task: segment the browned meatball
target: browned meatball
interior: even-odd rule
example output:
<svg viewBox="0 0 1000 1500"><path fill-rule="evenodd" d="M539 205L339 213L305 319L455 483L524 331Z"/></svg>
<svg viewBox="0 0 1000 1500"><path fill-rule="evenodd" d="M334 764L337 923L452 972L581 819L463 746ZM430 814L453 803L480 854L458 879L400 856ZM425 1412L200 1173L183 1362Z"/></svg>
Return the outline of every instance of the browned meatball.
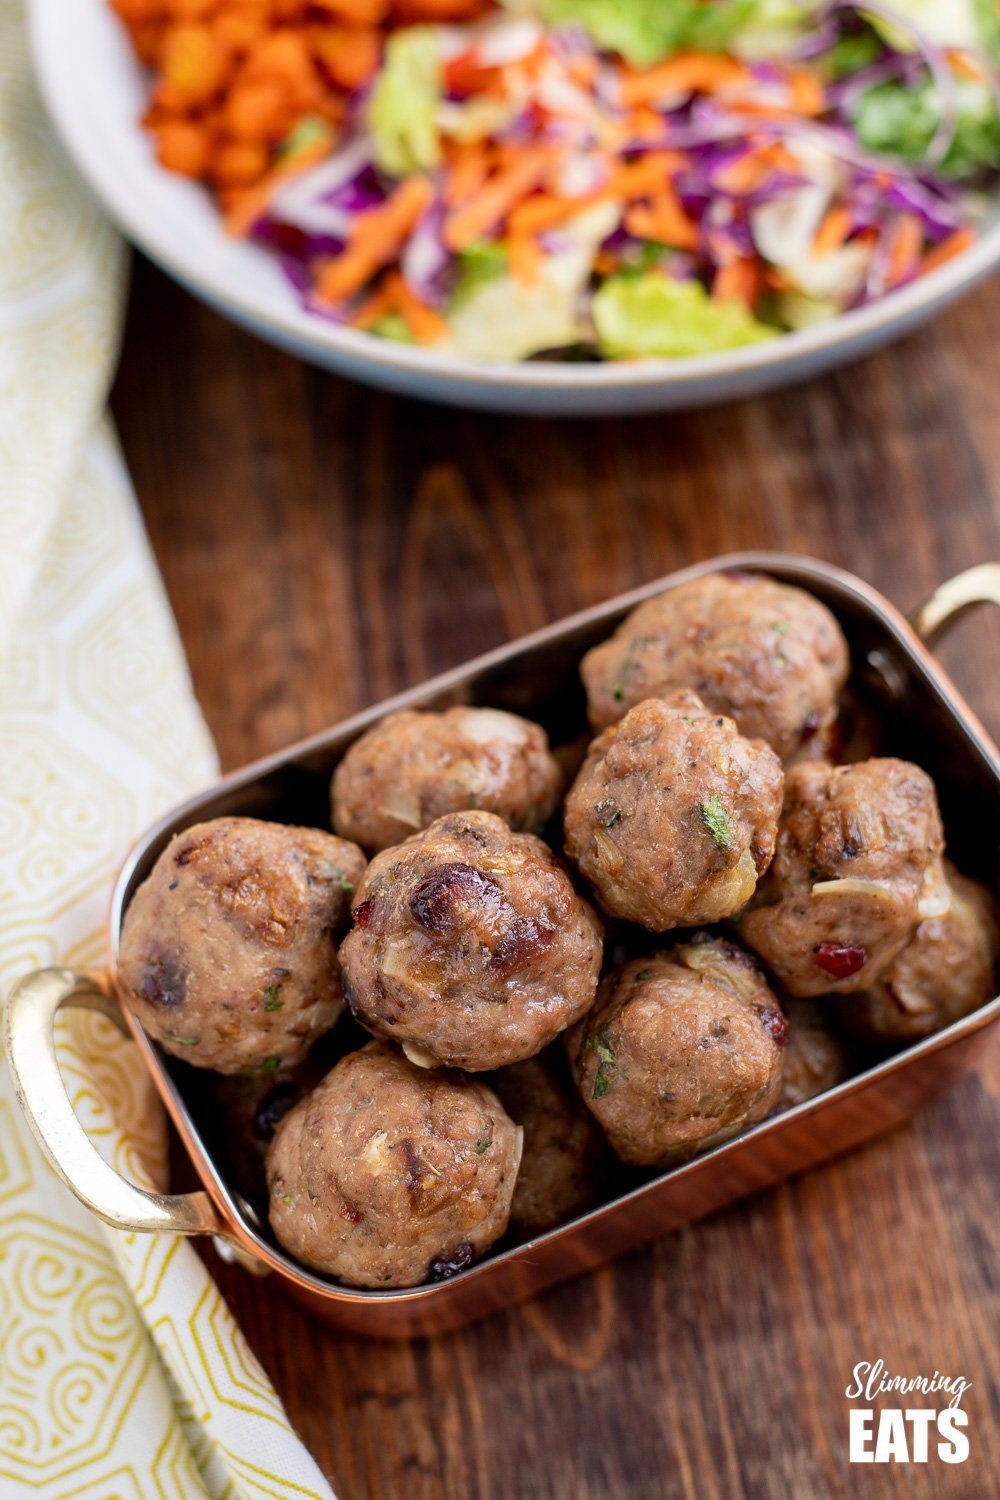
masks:
<svg viewBox="0 0 1000 1500"><path fill-rule="evenodd" d="M595 1008L567 1038L571 1063L583 1100L596 1116L623 1161L640 1166L662 1165L691 1156L730 1137L768 1114L778 1098L787 1029L782 1010L754 960L735 944L700 933L689 942L654 956L630 961L604 978Z"/></svg>
<svg viewBox="0 0 1000 1500"><path fill-rule="evenodd" d="M594 1118L561 1083L556 1063L549 1053L498 1071L491 1082L509 1115L524 1131L524 1148L511 1211L511 1226L524 1236L542 1233L594 1207L605 1196L609 1181L609 1156L605 1139Z"/></svg>
<svg viewBox="0 0 1000 1500"><path fill-rule="evenodd" d="M658 931L710 922L732 915L745 906L773 855L782 799L783 775L780 761L767 743L743 739L732 719L708 712L693 692L681 690L639 704L596 739L565 803L566 851L593 884L606 911Z"/></svg>
<svg viewBox="0 0 1000 1500"><path fill-rule="evenodd" d="M431 1073L413 1066L393 1047L374 1041L340 1061L319 1086L291 1110L278 1127L266 1158L271 1224L280 1243L305 1265L360 1287L410 1286L455 1273L495 1242L507 1226L520 1155L521 1135L490 1088L452 1072Z"/></svg>
<svg viewBox="0 0 1000 1500"><path fill-rule="evenodd" d="M609 640L588 652L581 665L592 723L597 730L617 721L632 705L683 686L694 690L711 710L732 716L745 736L765 739L785 761L814 735L824 733L836 718L838 695L849 674L848 648L836 620L820 602L801 590L761 576L729 572L692 579L637 607Z"/></svg>
<svg viewBox="0 0 1000 1500"><path fill-rule="evenodd" d="M858 991L869 986L912 938L921 919L944 909L948 900L941 862L943 836L934 785L924 770L896 759L874 759L836 768L824 763L800 764L787 772L785 799L774 860L740 926L741 937L757 951L792 996Z"/></svg>
<svg viewBox="0 0 1000 1500"><path fill-rule="evenodd" d="M564 782L543 728L514 714L487 708L453 707L442 713L402 710L387 717L352 745L334 773L332 787L333 823L340 834L376 851L400 842L449 812L478 808L500 814L514 829L532 831L542 828L554 810Z"/></svg>
<svg viewBox="0 0 1000 1500"><path fill-rule="evenodd" d="M788 1026L788 1039L779 1098L775 1112L789 1109L834 1087L849 1077L851 1072L850 1054L842 1039L830 1028L827 1008L820 1000L799 1000L790 1002L785 1009Z"/></svg>
<svg viewBox="0 0 1000 1500"><path fill-rule="evenodd" d="M950 863L945 863L952 903L943 915L928 918L919 924L915 936L874 986L840 1001L840 1016L853 1033L875 1043L922 1039L977 1009L995 996L1000 936L996 904L985 887L960 875Z"/></svg>
<svg viewBox="0 0 1000 1500"><path fill-rule="evenodd" d="M356 1018L372 1032L400 1042L411 1059L426 1066L458 1066L474 1071L494 1069L532 1056L582 1014L594 1000L602 953L601 926L590 906L580 898L548 847L534 835L513 833L499 817L482 811L444 816L420 834L374 858L355 898L354 927L340 947L349 1003Z"/></svg>
<svg viewBox="0 0 1000 1500"><path fill-rule="evenodd" d="M343 990L335 943L347 924L350 897L365 868L364 856L356 846L318 829L287 826L230 816L194 826L172 840L134 896L123 921L118 970L123 998L148 1031L166 1050L195 1065L230 1073L259 1068L269 1072L301 1060L315 1039L332 1027L343 1009Z"/></svg>

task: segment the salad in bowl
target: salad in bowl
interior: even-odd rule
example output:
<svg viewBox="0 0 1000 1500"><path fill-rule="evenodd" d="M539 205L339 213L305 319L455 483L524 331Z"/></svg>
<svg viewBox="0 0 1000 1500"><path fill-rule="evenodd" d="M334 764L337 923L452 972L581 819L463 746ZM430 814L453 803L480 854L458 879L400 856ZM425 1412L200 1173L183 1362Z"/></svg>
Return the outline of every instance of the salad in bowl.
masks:
<svg viewBox="0 0 1000 1500"><path fill-rule="evenodd" d="M974 243L1000 172L1000 22L994 0L893 0L862 5L833 0L451 0L112 0L153 79L145 119L163 167L198 179L213 193L229 234L250 238L274 254L310 314L382 337L486 361L682 358L739 349L835 318L915 281Z"/></svg>

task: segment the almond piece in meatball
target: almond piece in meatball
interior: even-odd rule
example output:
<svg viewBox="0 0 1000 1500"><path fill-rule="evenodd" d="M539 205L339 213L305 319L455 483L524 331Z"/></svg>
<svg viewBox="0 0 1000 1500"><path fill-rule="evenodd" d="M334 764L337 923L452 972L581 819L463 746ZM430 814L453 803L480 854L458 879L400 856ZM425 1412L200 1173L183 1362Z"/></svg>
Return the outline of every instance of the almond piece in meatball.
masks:
<svg viewBox="0 0 1000 1500"><path fill-rule="evenodd" d="M291 1110L277 1127L266 1161L271 1225L281 1245L305 1265L358 1287L406 1287L454 1274L491 1246L507 1227L520 1156L521 1134L487 1085L447 1071L431 1072L412 1066L396 1048L374 1041L340 1061L317 1088Z"/></svg>
<svg viewBox="0 0 1000 1500"><path fill-rule="evenodd" d="M375 856L356 894L353 927L340 948L348 1000L355 1017L373 1033L400 1042L410 1059L429 1067L444 1065L479 1071L495 1069L534 1055L592 1005L602 955L601 926L590 906L580 898L550 849L535 835L513 833L499 817L480 811L445 816L405 843Z"/></svg>
<svg viewBox="0 0 1000 1500"><path fill-rule="evenodd" d="M540 726L513 714L489 708L453 707L441 713L404 710L391 714L352 745L334 773L332 788L333 823L338 833L375 852L399 843L447 813L477 808L496 813L518 831L539 831L553 814L563 785L561 770L549 750L547 736Z"/></svg>
<svg viewBox="0 0 1000 1500"><path fill-rule="evenodd" d="M926 919L919 924L913 939L871 988L840 1000L839 1013L845 1027L864 1040L878 1044L920 1040L978 1009L997 994L997 961L1000 954L1000 916L992 896L981 884L964 877L946 860L946 873L952 899L946 913Z"/></svg>
<svg viewBox="0 0 1000 1500"><path fill-rule="evenodd" d="M524 1237L540 1234L589 1210L604 1199L609 1185L609 1154L604 1137L594 1118L562 1082L558 1064L565 1059L553 1057L551 1051L497 1072L490 1081L509 1115L524 1130L524 1148L511 1211L511 1227Z"/></svg>
<svg viewBox="0 0 1000 1500"><path fill-rule="evenodd" d="M802 997L831 992L850 993L869 987L913 937L920 920L945 910L949 899L942 866L943 835L934 786L929 776L914 764L894 759L875 759L835 768L825 763L802 764L789 769L776 853L770 868L740 926L740 936L759 954L791 996Z"/></svg>
<svg viewBox="0 0 1000 1500"><path fill-rule="evenodd" d="M597 1118L620 1159L637 1166L661 1166L687 1158L734 1135L771 1112L779 1094L787 1030L782 1010L754 959L733 943L698 933L690 941L651 957L632 960L604 977L594 1009L567 1038L571 1064L582 1099Z"/></svg>
<svg viewBox="0 0 1000 1500"><path fill-rule="evenodd" d="M117 973L124 1001L164 1049L189 1063L228 1074L257 1069L270 1073L300 1062L313 1042L334 1025L343 1008L343 988L335 945L348 923L350 898L365 869L365 857L355 845L314 828L292 827L247 818L225 817L194 826L173 838L133 897L123 921Z"/></svg>
<svg viewBox="0 0 1000 1500"><path fill-rule="evenodd" d="M779 1098L774 1112L787 1110L836 1086L847 1079L852 1072L850 1054L844 1042L830 1027L828 1007L818 1000L790 1001L784 1008L788 1026L788 1039Z"/></svg>
<svg viewBox="0 0 1000 1500"><path fill-rule="evenodd" d="M780 760L766 743L742 738L733 720L708 711L693 692L681 690L639 704L595 740L565 803L566 852L593 885L606 912L657 931L718 921L744 908L773 855L782 800L783 776Z"/></svg>
<svg viewBox="0 0 1000 1500"><path fill-rule="evenodd" d="M732 717L745 737L765 739L784 761L816 735L825 735L837 717L837 699L850 671L848 649L839 625L826 607L806 592L759 575L727 571L693 579L637 606L609 640L588 652L581 665L592 725L599 730L617 721L635 704L682 687L693 689L710 710Z"/></svg>

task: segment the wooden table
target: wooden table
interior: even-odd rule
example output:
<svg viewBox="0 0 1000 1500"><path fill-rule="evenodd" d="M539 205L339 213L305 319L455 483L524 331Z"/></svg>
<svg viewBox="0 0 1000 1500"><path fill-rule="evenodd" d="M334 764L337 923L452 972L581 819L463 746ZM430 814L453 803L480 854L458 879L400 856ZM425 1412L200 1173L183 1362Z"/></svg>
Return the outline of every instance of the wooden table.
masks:
<svg viewBox="0 0 1000 1500"><path fill-rule="evenodd" d="M236 330L139 262L115 407L125 451L223 766L233 767L484 649L691 560L746 546L809 552L854 570L908 608L948 574L1000 553L1000 291L995 282L897 349L793 392L705 412L610 423L529 421L465 414L377 394L306 367ZM808 1177L731 1209L599 1272L457 1334L415 1344L371 1344L321 1327L264 1284L212 1262L225 1292L298 1428L344 1500L673 1500L821 1500L837 1496L992 1497L1000 1484L1000 1213L998 1207L1000 1051L982 1072L908 1128ZM879 1357L897 1374L964 1373L973 1457L965 1466L850 1467L845 1390L854 1363ZM959 628L944 657L995 733L1000 727L999 622L981 614Z"/></svg>

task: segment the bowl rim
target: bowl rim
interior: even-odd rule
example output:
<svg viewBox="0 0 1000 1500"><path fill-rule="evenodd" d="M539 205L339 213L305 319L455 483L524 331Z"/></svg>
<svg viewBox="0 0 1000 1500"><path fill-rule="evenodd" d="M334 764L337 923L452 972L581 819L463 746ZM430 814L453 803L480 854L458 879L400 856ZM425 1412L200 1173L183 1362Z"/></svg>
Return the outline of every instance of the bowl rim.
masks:
<svg viewBox="0 0 1000 1500"><path fill-rule="evenodd" d="M715 556L681 568L553 622L376 703L345 720L232 771L157 819L135 842L116 879L107 918L108 972L118 994L117 951L122 921L141 861L174 827L194 820L214 798L246 788L271 772L354 737L395 710L435 698L495 666L631 610L637 604L677 584L720 571L739 570L767 574L797 588L824 583L857 600L907 656L910 671L920 675L989 767L1000 788L1000 752L939 661L920 639L906 617L877 589L843 568L797 553L753 550ZM843 1099L1000 1020L1000 994L940 1031L871 1063L832 1089L768 1118L685 1162L660 1170L626 1191L546 1232L489 1254L450 1279L403 1288L369 1289L348 1286L296 1262L283 1248L270 1243L219 1168L161 1055L125 1003L121 1010L200 1179L244 1247L264 1265L309 1293L340 1303L408 1303L446 1297L453 1291L561 1240L569 1240L602 1218L703 1168L720 1156L740 1154L758 1141Z"/></svg>
<svg viewBox="0 0 1000 1500"><path fill-rule="evenodd" d="M967 249L926 275L864 307L848 311L827 322L741 349L675 359L649 358L580 365L541 361L485 361L391 342L306 312L293 298L267 306L199 261L196 252L179 237L152 224L132 196L129 176L119 176L105 156L91 110L76 108L89 83L73 69L74 48L65 39L66 22L84 28L121 26L106 0L29 0L29 39L36 77L47 111L66 150L92 191L128 239L186 287L249 328L315 358L337 354L354 365L467 386L522 391L592 392L687 388L707 399L724 383L813 364L843 348L862 348L897 329L901 331L955 299L1000 265L1000 217ZM198 185L170 175L148 155L147 166L155 197L159 178L171 179L171 191L204 192ZM275 286L281 286L281 273L275 261Z"/></svg>

